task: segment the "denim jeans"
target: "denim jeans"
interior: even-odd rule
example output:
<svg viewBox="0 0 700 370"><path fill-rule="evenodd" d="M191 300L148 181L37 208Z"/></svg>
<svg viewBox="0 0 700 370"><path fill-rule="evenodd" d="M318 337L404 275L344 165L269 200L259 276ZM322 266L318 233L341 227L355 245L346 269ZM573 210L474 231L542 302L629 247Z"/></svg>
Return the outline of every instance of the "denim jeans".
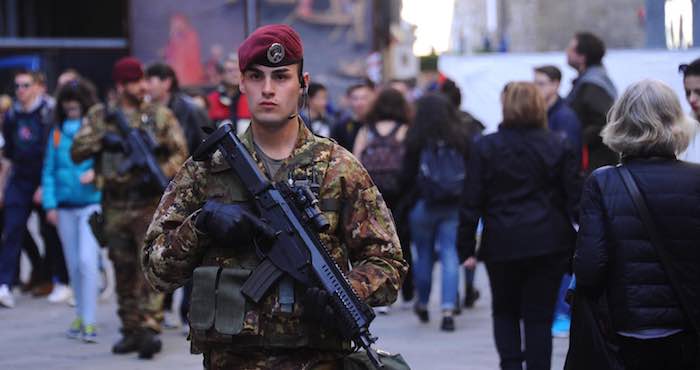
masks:
<svg viewBox="0 0 700 370"><path fill-rule="evenodd" d="M427 305L430 296L434 259L437 253L442 268L441 291L441 309L446 310L452 310L456 308L459 274L459 262L457 252L456 241L458 222L458 205L442 206L429 205L422 199L416 203L410 214L411 235L416 251L413 260L414 278L418 295L418 304Z"/></svg>
<svg viewBox="0 0 700 370"><path fill-rule="evenodd" d="M81 318L85 325L94 325L96 321L96 312L99 276L98 272L99 266L98 258L99 254L99 246L87 221L92 213L100 210L100 206L96 204L78 208L58 208L58 231L63 247L70 278L70 282L75 296L77 316Z"/></svg>

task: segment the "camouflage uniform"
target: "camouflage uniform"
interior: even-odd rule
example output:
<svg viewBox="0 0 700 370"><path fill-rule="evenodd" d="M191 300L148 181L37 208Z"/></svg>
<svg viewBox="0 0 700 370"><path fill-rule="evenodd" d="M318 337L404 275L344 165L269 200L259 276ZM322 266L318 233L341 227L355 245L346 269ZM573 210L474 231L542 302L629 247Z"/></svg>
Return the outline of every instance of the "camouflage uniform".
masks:
<svg viewBox="0 0 700 370"><path fill-rule="evenodd" d="M296 147L274 177L274 181L311 179L314 174L320 179L319 197L322 208L332 227L320 237L334 259L347 275L354 290L370 305L387 305L395 300L407 267L402 255L392 218L379 192L362 166L350 153L330 140L314 136L301 121ZM195 219L206 200L211 199L226 203L247 202L250 196L225 162L220 152L216 152L208 162L197 162L188 160L166 190L147 233L143 263L147 278L160 290L172 290L184 283L198 266L215 266L252 269L260 262L252 245L227 246L213 245L207 235L195 228ZM243 329L225 342L218 343L207 333L202 337L192 330L192 353L204 352L205 364L212 369L333 369L336 360L342 357L349 347L349 343L338 338L334 331L309 325L299 319L303 308L300 302L306 288L294 285L295 302L292 313L283 313L275 288L257 304L246 301ZM249 128L240 138L265 174L265 168L252 145L252 133Z"/></svg>
<svg viewBox="0 0 700 370"><path fill-rule="evenodd" d="M95 168L97 186L103 190L102 210L105 220L104 233L109 249L109 255L115 267L118 314L122 322L122 329L125 334L133 333L143 328L148 328L160 333L160 324L162 320L162 294L157 292L145 281L139 261L139 255L147 227L157 206L160 195L160 191L144 189L140 170L135 170L121 176L115 171L124 158L124 154L103 151L102 138L107 131L119 132L114 123L104 121L105 110L102 105L96 105L87 113L87 122L76 135L71 150L72 159L77 163L97 155ZM131 127L138 127L145 130L154 140L157 147L155 155L166 177L172 177L187 157L186 142L182 131L177 121L168 109L144 103L138 111L125 115Z"/></svg>

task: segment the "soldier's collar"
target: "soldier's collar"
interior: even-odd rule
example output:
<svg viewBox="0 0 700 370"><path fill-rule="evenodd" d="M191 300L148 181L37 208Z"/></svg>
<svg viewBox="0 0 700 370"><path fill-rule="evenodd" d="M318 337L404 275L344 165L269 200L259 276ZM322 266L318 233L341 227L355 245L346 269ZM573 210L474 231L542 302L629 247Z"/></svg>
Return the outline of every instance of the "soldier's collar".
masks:
<svg viewBox="0 0 700 370"><path fill-rule="evenodd" d="M313 143L317 140L316 136L309 130L304 122L299 117L298 120L299 130L296 143L291 155L285 162L285 164L295 162L294 158L304 151L308 150L309 145ZM253 157L256 162L261 163L253 144L252 128L249 126L247 130L242 134L238 135L241 141L248 151ZM213 172L221 172L231 168L225 161L222 155L218 150L212 157L210 164L210 170Z"/></svg>

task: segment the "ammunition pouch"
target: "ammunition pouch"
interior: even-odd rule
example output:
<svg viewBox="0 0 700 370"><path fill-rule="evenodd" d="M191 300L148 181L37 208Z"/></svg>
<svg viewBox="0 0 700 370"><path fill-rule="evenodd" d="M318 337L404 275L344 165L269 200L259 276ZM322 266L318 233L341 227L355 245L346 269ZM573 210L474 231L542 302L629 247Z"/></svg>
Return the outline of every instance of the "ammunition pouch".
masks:
<svg viewBox="0 0 700 370"><path fill-rule="evenodd" d="M191 299L190 320L193 337L206 341L223 342L231 342L233 336L240 334L242 330L246 311L246 301L241 292L241 287L249 275L251 271L233 268L208 267L195 268L193 275L193 286Z"/></svg>
<svg viewBox="0 0 700 370"><path fill-rule="evenodd" d="M103 248L107 246L107 241L106 234L104 228L105 224L105 220L103 214L98 211L94 211L89 217L88 222L90 226L92 232L99 245Z"/></svg>
<svg viewBox="0 0 700 370"><path fill-rule="evenodd" d="M343 370L374 370L376 369L367 356L364 351L357 351L343 358ZM410 367L403 357L399 354L392 354L379 349L378 348L377 353L383 365L382 369L387 370L410 370Z"/></svg>

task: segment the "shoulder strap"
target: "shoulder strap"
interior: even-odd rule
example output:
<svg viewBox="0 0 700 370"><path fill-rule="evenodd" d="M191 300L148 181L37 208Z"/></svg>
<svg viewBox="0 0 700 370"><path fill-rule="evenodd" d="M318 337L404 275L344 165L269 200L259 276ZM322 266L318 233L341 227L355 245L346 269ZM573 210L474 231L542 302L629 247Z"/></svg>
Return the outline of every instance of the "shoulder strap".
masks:
<svg viewBox="0 0 700 370"><path fill-rule="evenodd" d="M629 169L621 165L616 168L623 181L627 191L631 198L646 230L649 236L651 244L653 245L674 291L681 304L682 308L691 324L697 333L700 333L700 327L692 313L692 306L685 295L681 294L680 283L680 279L672 268L672 263L671 258L663 247L663 243L644 198L639 189Z"/></svg>

